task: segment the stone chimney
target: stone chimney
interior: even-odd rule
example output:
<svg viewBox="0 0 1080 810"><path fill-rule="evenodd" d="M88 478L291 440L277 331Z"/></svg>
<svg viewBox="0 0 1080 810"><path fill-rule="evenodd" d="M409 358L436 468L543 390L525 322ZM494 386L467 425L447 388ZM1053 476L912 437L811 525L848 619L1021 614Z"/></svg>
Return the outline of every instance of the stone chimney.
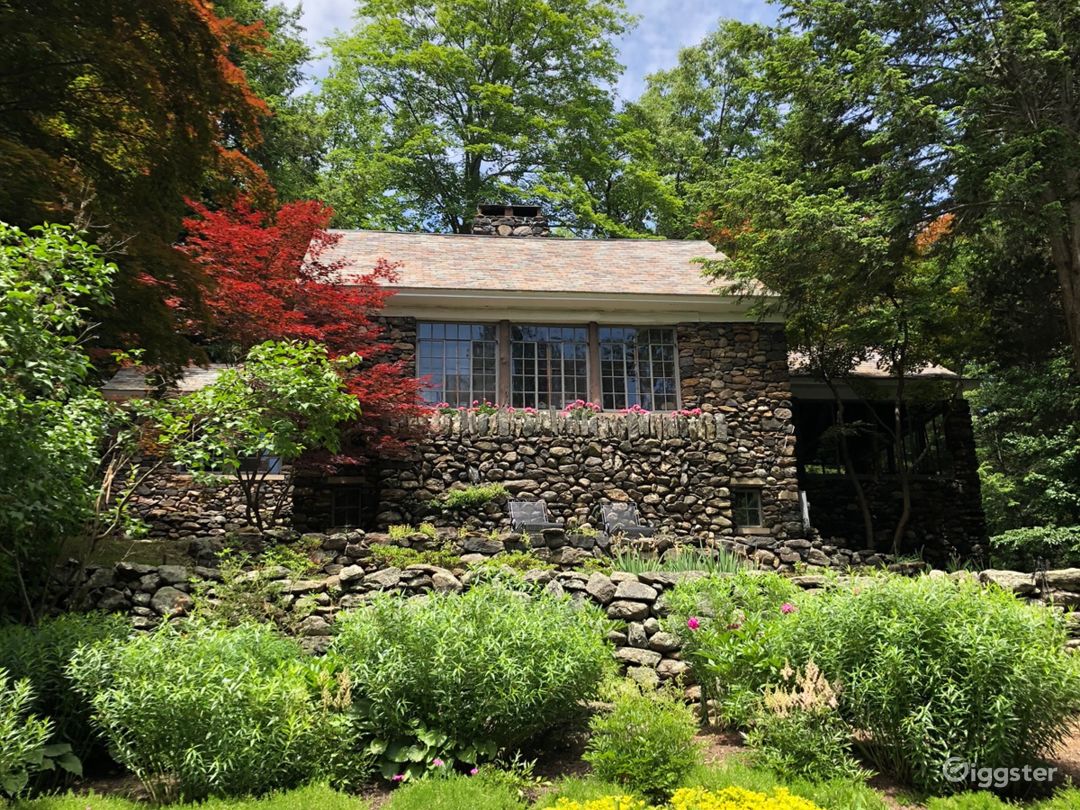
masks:
<svg viewBox="0 0 1080 810"><path fill-rule="evenodd" d="M508 237L547 237L550 233L546 217L541 212L539 206L527 205L479 205L474 217L471 233L478 235L486 235Z"/></svg>

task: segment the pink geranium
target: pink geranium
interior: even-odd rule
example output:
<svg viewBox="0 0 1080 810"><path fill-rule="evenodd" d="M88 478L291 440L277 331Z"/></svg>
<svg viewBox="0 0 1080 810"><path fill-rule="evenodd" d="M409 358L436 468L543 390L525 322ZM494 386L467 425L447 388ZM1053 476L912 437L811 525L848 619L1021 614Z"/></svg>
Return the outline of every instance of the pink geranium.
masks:
<svg viewBox="0 0 1080 810"><path fill-rule="evenodd" d="M699 619L695 616L691 616L687 621L687 626L691 631L695 631L699 629L700 625Z"/></svg>

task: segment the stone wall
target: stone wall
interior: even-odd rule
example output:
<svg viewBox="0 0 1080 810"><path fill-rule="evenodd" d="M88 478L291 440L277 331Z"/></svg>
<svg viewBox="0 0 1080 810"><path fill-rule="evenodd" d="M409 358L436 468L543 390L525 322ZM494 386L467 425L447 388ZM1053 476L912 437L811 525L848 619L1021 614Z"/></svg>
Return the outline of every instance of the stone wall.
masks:
<svg viewBox="0 0 1080 810"><path fill-rule="evenodd" d="M247 525L245 503L239 485L228 481L216 485L196 484L191 475L163 466L149 476L137 489L129 504L132 514L142 520L147 527L149 537L176 540L190 538L195 535L212 536L239 531ZM291 498L288 492L281 492L289 486L285 480L268 482L267 486L275 498L280 495L286 499L279 515L278 525L287 525L291 520Z"/></svg>
<svg viewBox="0 0 1080 810"><path fill-rule="evenodd" d="M282 567L239 575L275 602L277 612L287 616L285 630L300 637L305 646L315 653L324 650L331 640L336 613L366 604L376 593L388 591L414 597L429 592L461 592L498 566L501 555L528 547L521 535L505 534L495 538L476 535L463 537L447 534L435 539L418 533L393 542L419 550L452 546L462 556L445 567L420 563L404 567L386 566L374 550L391 542L387 536L356 531L329 535L309 535L300 539L313 561L314 570L299 577ZM588 572L573 567L602 554L601 548L553 529L532 546L536 557L549 561L550 568L529 570L522 575L525 582L549 592L598 605L616 625L607 638L613 643L613 654L631 676L643 683L655 683L677 679L689 683L688 665L682 660L679 638L664 625L668 612L664 594L680 582L705 576L704 572ZM68 606L128 614L137 629L145 630L193 611L197 593L213 600L222 575L216 564L221 538L203 538L192 542L192 566L122 564L87 569ZM1026 600L1065 609L1080 606L1080 568L1035 573L989 570L978 573L930 571L931 576L968 576L1002 588ZM793 575L792 581L806 589L820 589L841 581L818 574ZM1080 647L1080 613L1067 617L1073 647ZM926 567L918 563L894 563L888 569L901 574L922 573Z"/></svg>
<svg viewBox="0 0 1080 810"><path fill-rule="evenodd" d="M732 484L763 488L764 522L776 536L801 537L803 532L799 507L793 417L785 333L782 324L714 323L688 323L677 325L677 336L682 403L684 408L700 408L707 413L721 414L730 433L723 474Z"/></svg>
<svg viewBox="0 0 1080 810"><path fill-rule="evenodd" d="M774 542L801 535L793 479L775 477L776 467L753 440L734 437L728 427L728 415L717 412L697 416L604 414L581 418L556 412L526 413L501 411L491 414L460 412L435 415L430 433L412 457L384 466L378 524L433 522L440 526L468 525L485 528L508 527L506 508L501 502L471 513L449 512L432 504L450 490L480 483L501 483L514 498L543 499L554 518L597 525L599 505L604 501L633 501L646 521L674 533L709 540L740 535L732 522L730 489L734 486L753 486L761 491L765 526L753 532Z"/></svg>

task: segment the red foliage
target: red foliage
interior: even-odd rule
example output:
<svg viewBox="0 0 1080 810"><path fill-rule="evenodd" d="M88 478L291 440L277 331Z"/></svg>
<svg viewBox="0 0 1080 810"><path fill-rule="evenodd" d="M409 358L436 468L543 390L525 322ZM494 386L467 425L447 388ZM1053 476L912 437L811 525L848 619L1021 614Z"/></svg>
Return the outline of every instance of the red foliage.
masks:
<svg viewBox="0 0 1080 810"><path fill-rule="evenodd" d="M359 352L364 361L347 382L360 403L364 414L350 437L351 452L336 463L358 462L372 455L393 453L402 449L401 418L420 414L419 382L405 373L401 363L388 360L389 346L381 341L382 328L373 320L392 293L384 284L396 280L396 266L382 259L366 274L348 277L348 285L341 280L345 262L325 260L326 253L341 237L325 230L334 212L319 201L302 201L285 204L273 215L257 210L244 198L229 207L214 211L189 199L194 215L184 221L188 235L180 249L202 266L211 283L203 298L209 315L209 340L228 343L243 351L267 339L302 339L325 343L333 355Z"/></svg>

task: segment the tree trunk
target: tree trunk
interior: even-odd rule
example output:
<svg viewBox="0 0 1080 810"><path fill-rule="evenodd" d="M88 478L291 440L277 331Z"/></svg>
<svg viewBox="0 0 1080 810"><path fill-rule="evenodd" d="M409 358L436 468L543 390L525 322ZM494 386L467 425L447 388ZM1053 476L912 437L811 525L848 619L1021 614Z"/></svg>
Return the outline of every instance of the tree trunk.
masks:
<svg viewBox="0 0 1080 810"><path fill-rule="evenodd" d="M1052 260L1056 270L1061 290L1062 306L1072 353L1073 365L1076 374L1080 377L1080 204L1069 205L1071 223L1067 224L1059 219L1051 230L1050 240Z"/></svg>
<svg viewBox="0 0 1080 810"><path fill-rule="evenodd" d="M896 393L894 401L894 454L902 496L902 510L894 531L892 547L892 553L895 555L900 553L911 515L911 492L910 471L904 459L903 434L903 422L904 370L901 364L898 369L898 375Z"/></svg>
<svg viewBox="0 0 1080 810"><path fill-rule="evenodd" d="M837 427L839 431L841 455L846 474L853 487L862 518L864 530L864 540L867 550L876 551L875 535L872 512L862 484L858 477L850 453L850 449L847 441L844 403L837 389L829 378L825 376L825 381L833 395L837 408Z"/></svg>

